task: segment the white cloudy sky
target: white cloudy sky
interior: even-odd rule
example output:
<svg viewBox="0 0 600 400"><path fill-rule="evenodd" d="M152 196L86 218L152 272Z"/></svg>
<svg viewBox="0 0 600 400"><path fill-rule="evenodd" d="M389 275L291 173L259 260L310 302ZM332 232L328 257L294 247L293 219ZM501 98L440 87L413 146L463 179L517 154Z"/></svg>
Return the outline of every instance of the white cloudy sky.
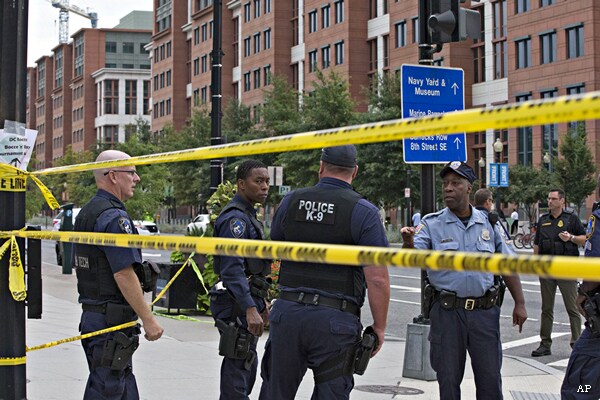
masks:
<svg viewBox="0 0 600 400"><path fill-rule="evenodd" d="M58 25L59 9L52 6L50 0L29 0L28 49L27 66L33 66L36 60L45 55L50 55L52 48L59 44L58 33ZM70 0L70 4L89 11L98 12L98 28L111 28L118 24L120 19L131 11L138 10L152 11L153 0ZM91 27L90 20L70 12L69 19L69 36L81 28Z"/></svg>

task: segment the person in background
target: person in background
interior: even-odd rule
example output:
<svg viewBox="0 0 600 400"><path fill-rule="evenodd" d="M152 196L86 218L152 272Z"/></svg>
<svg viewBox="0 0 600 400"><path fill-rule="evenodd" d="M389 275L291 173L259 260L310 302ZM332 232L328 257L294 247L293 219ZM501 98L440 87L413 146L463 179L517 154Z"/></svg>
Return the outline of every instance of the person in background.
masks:
<svg viewBox="0 0 600 400"><path fill-rule="evenodd" d="M579 252L578 246L585 244L585 230L578 217L571 211L565 210L565 192L561 189L550 189L548 196L548 206L549 212L542 215L537 222L537 228L534 240L534 254L568 256L579 257ZM533 350L531 356L536 357L551 355L553 316L553 311L557 286L560 289L565 307L569 316L571 331L571 347L581 334L581 320L576 306L577 288L577 283L576 279L568 280L545 278L539 277L542 302L541 309L540 337L541 341L537 349Z"/></svg>
<svg viewBox="0 0 600 400"><path fill-rule="evenodd" d="M416 210L412 217L412 221L413 227L415 227L419 225L421 220L421 214L419 210Z"/></svg>
<svg viewBox="0 0 600 400"><path fill-rule="evenodd" d="M511 214L512 223L510 232L511 234L511 236L513 236L517 233L518 229L519 216L518 212L516 208L514 208Z"/></svg>
<svg viewBox="0 0 600 400"><path fill-rule="evenodd" d="M270 332L261 366L262 386L260 400L293 400L307 369L313 369L315 383L312 400L348 399L354 384L352 365L346 361L354 358L361 339L360 309L364 302L366 289L374 324L365 330L371 339L371 357L378 353L383 343L390 295L388 268L370 265L360 266L337 265L313 262L294 262L283 260L280 268L279 281L281 292L270 313ZM387 247L388 243L376 206L366 200L352 188L351 184L357 173L356 148L352 145L323 148L319 169L319 181L315 186L296 190L285 196L275 214L271 232L271 239L285 241Z"/></svg>
<svg viewBox="0 0 600 400"><path fill-rule="evenodd" d="M152 291L156 283L157 271L150 264L142 262L140 250L131 248L74 244L73 263L76 271L79 300L83 309L80 325L81 334L85 334L136 320L139 316L142 321L146 339L153 342L163 335L163 329L156 320L144 298L143 291ZM84 400L110 399L115 400L139 400L138 388L132 369L132 356L139 343L139 326L81 340L90 371L84 394ZM94 177L98 190L94 197L82 208L76 218L73 231L128 234L138 234L122 202L132 197L136 186L140 179L134 165L94 170ZM108 150L99 154L96 161L111 161L131 158L125 153L114 150Z"/></svg>
<svg viewBox="0 0 600 400"><path fill-rule="evenodd" d="M265 298L270 285L265 278L270 272L271 261L267 260L246 258L238 256L214 256L214 271L221 279L211 290L210 306L213 317L220 334L219 353L223 358L220 375L220 400L248 399L254 385L258 363L256 349L258 338L262 335L268 312ZM236 168L237 191L234 197L222 210L216 220L214 237L237 239L248 239L261 240L265 238L262 223L257 219L256 204L263 204L267 199L270 181L267 168L262 162L255 160L246 160Z"/></svg>
<svg viewBox="0 0 600 400"><path fill-rule="evenodd" d="M494 226L500 221L500 217L493 209L494 202L493 197L491 190L485 188L481 188L476 191L474 196L474 200L475 208L486 213L491 224ZM506 242L510 241L510 236L502 223L499 224L500 232Z"/></svg>
<svg viewBox="0 0 600 400"><path fill-rule="evenodd" d="M460 386L463 379L467 350L472 361L478 399L502 399L501 365L502 361L502 351L499 325L502 284L493 274L473 271L428 270L429 291L426 287L426 301L430 302L429 316L431 323L430 338L430 358L432 367L436 372L441 400L461 399ZM485 213L472 207L468 202L475 176L471 166L456 160L444 166L440 173L442 180L442 192L446 208L440 211L426 215L416 228L402 227L403 248L425 249L439 251L455 251L514 254L513 250L506 242L497 223L493 226ZM503 277L515 303L512 315L514 325L518 325L520 333L527 316L524 298L519 277L515 275Z"/></svg>

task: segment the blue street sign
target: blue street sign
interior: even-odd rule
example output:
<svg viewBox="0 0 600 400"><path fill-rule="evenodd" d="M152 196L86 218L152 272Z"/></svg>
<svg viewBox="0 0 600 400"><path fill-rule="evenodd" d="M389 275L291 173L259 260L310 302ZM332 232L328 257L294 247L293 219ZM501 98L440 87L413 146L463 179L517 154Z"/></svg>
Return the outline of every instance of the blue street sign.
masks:
<svg viewBox="0 0 600 400"><path fill-rule="evenodd" d="M499 186L498 185L499 180L498 177L498 165L500 164L494 163L490 163L489 173L490 173L488 184L488 186L493 187Z"/></svg>
<svg viewBox="0 0 600 400"><path fill-rule="evenodd" d="M456 68L447 68L416 65L402 65L401 73L402 91L402 108L403 118L441 115L447 112L464 110L464 70ZM403 140L404 158L405 163L445 163L451 161L467 161L466 142L466 137L464 133L454 133Z"/></svg>
<svg viewBox="0 0 600 400"><path fill-rule="evenodd" d="M508 164L506 163L500 163L499 166L499 186L502 187L508 187L509 185L509 173Z"/></svg>

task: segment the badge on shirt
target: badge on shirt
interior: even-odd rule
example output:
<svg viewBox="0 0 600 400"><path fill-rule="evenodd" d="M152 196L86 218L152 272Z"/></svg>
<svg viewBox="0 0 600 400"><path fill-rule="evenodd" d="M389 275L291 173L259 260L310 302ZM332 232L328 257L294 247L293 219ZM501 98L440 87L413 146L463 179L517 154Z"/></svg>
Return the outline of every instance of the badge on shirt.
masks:
<svg viewBox="0 0 600 400"><path fill-rule="evenodd" d="M235 218L230 221L230 229L232 233L235 238L241 238L244 234L246 229L246 225L245 221Z"/></svg>
<svg viewBox="0 0 600 400"><path fill-rule="evenodd" d="M564 226L563 220L559 220L557 224L558 227L561 228Z"/></svg>
<svg viewBox="0 0 600 400"><path fill-rule="evenodd" d="M490 240L490 234L489 230L485 229L483 229L481 235L481 237L482 239L487 241Z"/></svg>
<svg viewBox="0 0 600 400"><path fill-rule="evenodd" d="M125 233L129 234L133 233L133 230L131 222L128 218L124 217L120 217L118 220L118 224L122 232Z"/></svg>

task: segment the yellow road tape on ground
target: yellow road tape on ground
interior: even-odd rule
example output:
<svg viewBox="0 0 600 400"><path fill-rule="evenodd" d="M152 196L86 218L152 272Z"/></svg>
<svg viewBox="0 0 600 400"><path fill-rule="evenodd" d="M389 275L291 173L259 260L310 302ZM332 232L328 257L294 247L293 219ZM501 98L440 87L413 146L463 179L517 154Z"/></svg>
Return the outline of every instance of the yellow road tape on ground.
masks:
<svg viewBox="0 0 600 400"><path fill-rule="evenodd" d="M164 250L174 250L207 254L268 259L281 259L305 262L317 262L352 265L372 265L428 268L438 270L445 270L487 272L497 274L534 274L544 277L597 279L600 274L600 258L578 258L562 256L540 256L530 255L506 256L501 254L453 252L340 245L328 245L305 243L194 237L174 236L167 237L75 232L34 231L0 232L0 237L13 236L26 237L34 239L61 241L86 244Z"/></svg>
<svg viewBox="0 0 600 400"><path fill-rule="evenodd" d="M155 164L248 155L314 149L335 145L372 143L392 141L412 137L437 135L461 132L476 132L488 129L502 129L590 119L600 119L600 92L592 92L587 94L572 96L564 96L552 99L536 100L502 106L451 112L438 116L395 120L275 137L242 142L134 157L126 160L97 162L50 168L32 172L33 174L40 175L87 171L94 169L123 166Z"/></svg>
<svg viewBox="0 0 600 400"><path fill-rule="evenodd" d="M26 357L24 356L22 357L7 357L9 358L0 357L0 366L12 366L26 364Z"/></svg>

